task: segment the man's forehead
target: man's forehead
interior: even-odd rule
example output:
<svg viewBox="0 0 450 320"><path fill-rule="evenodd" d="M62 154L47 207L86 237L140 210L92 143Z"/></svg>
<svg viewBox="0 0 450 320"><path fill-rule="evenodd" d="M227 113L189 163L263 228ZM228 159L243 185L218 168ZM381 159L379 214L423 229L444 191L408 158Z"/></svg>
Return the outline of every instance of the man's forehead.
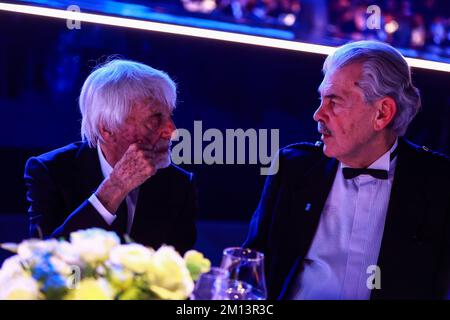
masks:
<svg viewBox="0 0 450 320"><path fill-rule="evenodd" d="M145 108L151 113L166 111L172 112L174 108L174 106L168 104L168 103L155 100L156 99L147 98L143 99L139 102L138 102L141 106Z"/></svg>
<svg viewBox="0 0 450 320"><path fill-rule="evenodd" d="M318 89L318 92L325 95L330 92L333 93L338 92L345 95L349 94L353 91L359 89L358 84L359 76L354 72L348 72L344 69L336 69L338 70L331 71L326 74Z"/></svg>
<svg viewBox="0 0 450 320"><path fill-rule="evenodd" d="M318 92L321 94L325 94L324 93L332 90L336 85L332 85L334 84L326 78L328 77L324 77L324 78L318 88Z"/></svg>
<svg viewBox="0 0 450 320"><path fill-rule="evenodd" d="M342 85L342 83L331 81L327 81L324 77L324 79L318 88L318 93L322 95L335 94L337 93L346 94L350 93L350 90L347 89L346 86Z"/></svg>

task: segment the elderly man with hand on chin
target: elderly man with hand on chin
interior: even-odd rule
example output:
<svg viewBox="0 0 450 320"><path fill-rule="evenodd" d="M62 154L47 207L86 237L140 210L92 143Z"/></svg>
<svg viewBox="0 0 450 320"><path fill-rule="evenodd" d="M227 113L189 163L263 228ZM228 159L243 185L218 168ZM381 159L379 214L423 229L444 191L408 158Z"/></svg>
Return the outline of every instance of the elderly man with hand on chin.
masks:
<svg viewBox="0 0 450 320"><path fill-rule="evenodd" d="M72 231L94 227L115 231L121 236L127 235L137 242L157 248L162 244L168 244L183 252L193 247L196 236L195 222L196 208L196 196L192 174L172 164L170 158L170 141L175 128L172 115L176 102L176 85L167 74L143 64L126 60L112 60L94 70L83 85L79 101L82 116L81 131L83 140L28 160L25 169L25 179L29 204L30 236L57 237L68 236Z"/></svg>
<svg viewBox="0 0 450 320"><path fill-rule="evenodd" d="M322 142L294 144L280 150L278 157L278 172L267 179L260 203L253 217L245 246L257 249L265 254L269 299L440 299L448 297L450 285L450 158L413 144L402 137L420 107L420 94L412 83L409 66L401 54L389 45L372 41L362 41L344 45L326 58L323 69L324 78L319 88L321 102L313 117L317 123Z"/></svg>

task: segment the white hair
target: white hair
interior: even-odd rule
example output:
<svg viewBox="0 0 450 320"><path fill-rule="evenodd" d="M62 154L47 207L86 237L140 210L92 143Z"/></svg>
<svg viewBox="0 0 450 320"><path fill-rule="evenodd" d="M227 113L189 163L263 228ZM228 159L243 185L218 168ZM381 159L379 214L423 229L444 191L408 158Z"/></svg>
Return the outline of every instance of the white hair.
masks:
<svg viewBox="0 0 450 320"><path fill-rule="evenodd" d="M91 147L95 147L102 138L100 132L101 125L112 131L117 130L125 121L131 110L135 102L144 99L150 99L152 102L166 105L171 108L175 108L176 100L177 96L176 91L176 85L172 79L164 72L138 62L119 59L115 59L97 67L88 77L84 83L79 98L79 105L82 116L81 129L81 135L83 140L88 142Z"/></svg>
<svg viewBox="0 0 450 320"><path fill-rule="evenodd" d="M323 73L354 63L362 63L362 77L357 83L364 93L366 103L372 103L381 98L389 96L396 102L397 112L393 120L388 126L399 136L403 136L412 120L418 112L421 106L421 100L419 90L412 84L410 68L401 53L389 45L381 42L373 41L359 41L344 45L328 56L325 61L323 67Z"/></svg>

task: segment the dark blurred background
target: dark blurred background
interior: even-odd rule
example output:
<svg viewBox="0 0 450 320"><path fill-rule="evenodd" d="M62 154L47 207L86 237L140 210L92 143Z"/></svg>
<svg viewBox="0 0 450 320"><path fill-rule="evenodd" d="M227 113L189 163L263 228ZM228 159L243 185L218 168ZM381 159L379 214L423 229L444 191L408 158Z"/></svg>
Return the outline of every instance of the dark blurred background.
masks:
<svg viewBox="0 0 450 320"><path fill-rule="evenodd" d="M312 115L318 104L317 88L322 78L321 67L325 57L320 55L151 32L83 23L80 30L68 30L65 21L61 20L0 11L0 152L2 179L0 198L0 242L19 241L26 237L27 229L25 191L23 180L23 169L27 158L79 140L80 115L78 110L77 99L83 81L97 64L113 54L145 63L167 72L179 84L179 101L174 123L180 128L192 129L194 120L203 121L203 131L209 128L228 129L280 129L280 147L299 141L314 141L319 138ZM240 245L246 236L248 223L259 199L265 177L260 175L260 165L181 165L197 175L200 199L199 234L197 248L204 252L217 264L223 246ZM413 80L422 93L423 108L408 130L407 137L416 143L450 154L450 73L413 68ZM165 8L160 1L154 3L154 12L168 14L174 10L191 15L211 15L228 1L217 1L215 9L205 13L186 9L187 2L167 1ZM434 44L427 34L423 48L406 45L402 48L426 54L431 52L443 62L448 51L448 39L438 44ZM327 26L322 41L333 41L338 38L343 43L354 37L352 28L331 27ZM233 20L237 18L220 12L219 20L224 19L231 23L263 26L261 21ZM327 12L335 5L349 4L351 10L356 10L353 1L332 1L326 6ZM430 27L436 19L426 11L414 11L421 12ZM289 29L270 20L266 28ZM325 12L325 17L338 26L339 19ZM135 1L139 6L153 2ZM7 254L1 252L0 262ZM261 1L268 6L271 1ZM436 14L445 14L435 9ZM432 50L434 45L440 50ZM448 23L448 14L444 20Z"/></svg>

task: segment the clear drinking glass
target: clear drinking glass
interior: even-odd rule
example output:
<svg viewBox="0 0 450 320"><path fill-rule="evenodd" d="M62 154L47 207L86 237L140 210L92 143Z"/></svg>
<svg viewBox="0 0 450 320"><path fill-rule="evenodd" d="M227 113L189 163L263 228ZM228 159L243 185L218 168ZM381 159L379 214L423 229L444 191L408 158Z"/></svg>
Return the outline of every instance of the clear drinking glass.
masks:
<svg viewBox="0 0 450 320"><path fill-rule="evenodd" d="M217 294L216 299L219 300L251 300L252 296L252 291L253 287L249 284L245 282L237 280L225 279L221 284L220 289Z"/></svg>
<svg viewBox="0 0 450 320"><path fill-rule="evenodd" d="M229 278L229 274L227 270L220 268L216 267L212 267L209 272L201 274L195 284L194 289L190 297L191 300L215 300L222 299L221 292L224 287L224 283L226 283Z"/></svg>
<svg viewBox="0 0 450 320"><path fill-rule="evenodd" d="M227 270L229 273L229 278L232 280L237 280L249 284L251 287L251 292L245 294L246 300L263 300L267 298L267 290L265 281L264 264L264 254L255 250L238 247L231 247L224 249L221 264L221 268Z"/></svg>

